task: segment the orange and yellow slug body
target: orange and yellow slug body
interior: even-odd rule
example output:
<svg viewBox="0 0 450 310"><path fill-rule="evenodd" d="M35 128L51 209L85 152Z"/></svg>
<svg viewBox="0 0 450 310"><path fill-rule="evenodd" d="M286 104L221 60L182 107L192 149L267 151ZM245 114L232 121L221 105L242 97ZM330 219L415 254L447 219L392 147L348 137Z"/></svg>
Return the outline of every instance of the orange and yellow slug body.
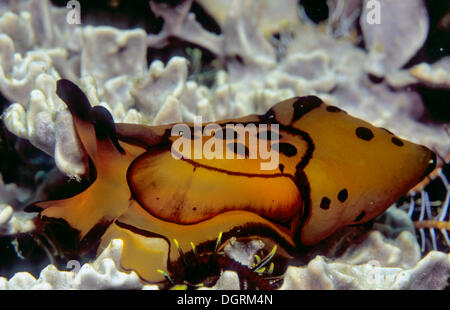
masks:
<svg viewBox="0 0 450 310"><path fill-rule="evenodd" d="M121 238L124 242L121 263L123 269L136 271L145 281L158 282L165 279L158 269L171 273L180 260L179 248L185 253L192 250L191 243L204 248L215 243L218 235L223 233L225 239L231 236L262 237L279 244L286 253L292 253L302 245L312 245L324 239L346 225L363 223L379 215L425 176L435 165L435 156L428 148L398 138L388 131L353 117L336 107L326 104L316 96L298 97L279 102L264 115L255 115L213 123L225 134L218 142L220 136L196 134L193 124L184 124L195 133L191 136L171 136L173 125L149 126L130 124L115 124L106 109L91 106L82 91L70 81L60 80L57 84L57 94L68 106L72 114L75 128L81 142L95 168L96 179L85 191L71 198L34 204L40 209L41 228L46 234L53 225L67 225L76 235L76 243L79 250L96 239L101 239L99 251L113 238ZM277 164L273 169L261 170L262 158L249 156L250 141L239 136L255 135L268 143L270 149L277 152ZM215 158L207 154L199 159L192 155L197 151L204 152L208 143L224 149L233 146L238 158ZM179 159L173 157L173 147L176 139L184 139L192 148L180 150ZM253 131L225 133L229 124L255 125Z"/></svg>

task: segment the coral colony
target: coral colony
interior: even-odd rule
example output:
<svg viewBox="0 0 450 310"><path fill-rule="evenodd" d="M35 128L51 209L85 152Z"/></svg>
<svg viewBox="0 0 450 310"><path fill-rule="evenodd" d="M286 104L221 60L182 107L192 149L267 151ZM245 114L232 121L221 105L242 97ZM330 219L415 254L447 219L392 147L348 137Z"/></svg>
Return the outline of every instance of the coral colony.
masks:
<svg viewBox="0 0 450 310"><path fill-rule="evenodd" d="M388 128L398 136L427 147L444 159L450 152L449 133L442 124L419 121L425 111L423 99L413 86L417 85L436 90L450 90L450 56L443 56L432 63L424 62L406 66L424 45L429 31L430 19L424 0L394 1L357 0L347 1L330 0L328 19L314 23L298 0L246 0L240 1L186 0L172 6L150 1L150 10L164 21L159 33L148 33L142 28L125 29L113 20L106 22L93 16L86 20L80 14L80 2L70 0L67 6L57 7L47 0L3 1L0 5L0 91L5 100L2 121L8 131L52 157L58 170L71 179L82 181L89 169L87 154L73 126L73 118L65 102L56 94L57 80L66 79L80 86L92 106L100 106L110 112L115 122L156 126L184 122L193 122L200 116L205 123L238 118L253 114L262 115L276 103L292 97L314 96L378 127ZM281 289L444 289L450 273L450 256L448 249L448 182L448 165L438 170L444 193L437 202L427 196L430 188L422 187L411 193L407 205L392 206L369 227L346 227L312 248L295 266L288 265L273 283L267 280L284 262L276 259L281 248L258 239L248 240L231 239L226 243L218 236L214 256L218 261L246 268L227 268L220 264L213 281L206 280L194 287L205 289L243 289L255 287ZM65 264L48 264L33 275L27 269L8 276L0 275L0 289L156 289L180 285L181 281L160 270L167 283L163 286L146 282L135 271L124 270L121 259L125 249L124 240L112 238L91 261L70 260ZM45 198L44 192L1 181L0 186L0 236L17 249L17 259L21 261L20 236L35 231L37 213L24 212L25 205L34 197ZM186 42L185 56L173 56L163 61L156 58L156 51L171 46L172 37ZM194 6L200 6L221 31L212 33L195 14ZM430 232L431 251L426 251L425 229ZM206 55L214 55L206 70L201 59ZM202 252L193 245L192 256L201 261ZM267 155L267 162L279 163L277 158ZM164 246L154 237L155 247ZM36 172L35 179L40 181L41 175ZM421 232L417 239L415 227ZM392 143L404 143L393 138Z"/></svg>

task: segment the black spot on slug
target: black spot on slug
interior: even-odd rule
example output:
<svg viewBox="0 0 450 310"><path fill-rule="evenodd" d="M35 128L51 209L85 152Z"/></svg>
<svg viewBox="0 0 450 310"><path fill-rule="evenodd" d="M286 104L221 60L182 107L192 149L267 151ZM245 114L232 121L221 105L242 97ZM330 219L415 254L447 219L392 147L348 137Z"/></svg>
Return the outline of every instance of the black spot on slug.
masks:
<svg viewBox="0 0 450 310"><path fill-rule="evenodd" d="M338 200L341 202L345 202L348 197L348 193L346 189L341 190L338 194Z"/></svg>
<svg viewBox="0 0 450 310"><path fill-rule="evenodd" d="M328 112L340 112L343 111L339 108L335 106L327 106L326 109Z"/></svg>
<svg viewBox="0 0 450 310"><path fill-rule="evenodd" d="M318 97L314 96L305 96L303 97L298 97L294 103L293 104L294 111L293 116L292 122L296 121L309 112L314 109L318 107L322 104L322 100Z"/></svg>
<svg viewBox="0 0 450 310"><path fill-rule="evenodd" d="M404 145L404 143L399 139L395 137L392 137L391 142L392 140L392 143L400 147Z"/></svg>
<svg viewBox="0 0 450 310"><path fill-rule="evenodd" d="M297 150L296 147L289 143L276 143L272 145L272 148L276 151L283 154L288 157L292 157L296 155L297 154Z"/></svg>
<svg viewBox="0 0 450 310"><path fill-rule="evenodd" d="M374 136L372 131L368 128L364 127L358 127L355 132L357 137L361 139L366 141L370 141Z"/></svg>
<svg viewBox="0 0 450 310"><path fill-rule="evenodd" d="M329 198L327 197L323 197L320 204L320 208L325 210L329 209L330 203L331 202Z"/></svg>
<svg viewBox="0 0 450 310"><path fill-rule="evenodd" d="M361 221L362 219L365 215L365 211L362 211L355 219L354 221L357 222Z"/></svg>
<svg viewBox="0 0 450 310"><path fill-rule="evenodd" d="M279 169L282 174L284 171L284 165L283 164L279 164Z"/></svg>

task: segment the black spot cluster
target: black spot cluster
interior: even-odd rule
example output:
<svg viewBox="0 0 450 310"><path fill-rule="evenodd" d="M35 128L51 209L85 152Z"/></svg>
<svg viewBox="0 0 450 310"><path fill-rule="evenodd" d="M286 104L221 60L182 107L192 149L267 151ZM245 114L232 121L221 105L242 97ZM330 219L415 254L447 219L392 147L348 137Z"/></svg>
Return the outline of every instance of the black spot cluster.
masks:
<svg viewBox="0 0 450 310"><path fill-rule="evenodd" d="M329 197L324 196L321 201L320 204L320 208L324 210L328 210L330 207L331 201ZM337 197L340 202L343 203L347 200L348 196L348 192L347 189L343 188L338 194ZM362 220L366 213L364 212L366 211L362 211L354 220L354 222L358 222Z"/></svg>
<svg viewBox="0 0 450 310"><path fill-rule="evenodd" d="M400 147L404 145L403 141L396 137L394 135L392 132L385 128L380 128L385 131L389 134L393 136L391 139L391 142L395 145Z"/></svg>
<svg viewBox="0 0 450 310"><path fill-rule="evenodd" d="M329 209L331 202L330 198L329 198L325 196L321 199L320 208L325 210ZM347 189L344 188L339 192L337 197L340 202L342 203L346 201L348 197L348 193Z"/></svg>
<svg viewBox="0 0 450 310"><path fill-rule="evenodd" d="M366 141L370 141L374 136L373 131L366 127L358 127L355 131L356 136L361 139ZM404 144L404 142L400 139L394 136L392 132L385 128L381 128L389 134L393 136L390 141L395 145L401 148Z"/></svg>

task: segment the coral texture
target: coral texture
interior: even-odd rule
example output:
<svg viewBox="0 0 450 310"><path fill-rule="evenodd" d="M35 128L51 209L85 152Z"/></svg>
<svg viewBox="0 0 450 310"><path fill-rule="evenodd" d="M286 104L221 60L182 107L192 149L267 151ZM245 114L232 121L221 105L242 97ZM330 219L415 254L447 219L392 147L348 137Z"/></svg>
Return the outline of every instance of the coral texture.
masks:
<svg viewBox="0 0 450 310"><path fill-rule="evenodd" d="M367 263L355 265L349 268L349 265L336 262L327 262L322 256L318 256L309 262L307 266L299 268L289 267L285 275L285 279L281 289L314 289L318 290L329 289L425 289L441 289L445 287L450 270L450 255L433 251L413 267L408 269L396 267L383 267L377 260L372 260Z"/></svg>
<svg viewBox="0 0 450 310"><path fill-rule="evenodd" d="M317 255L303 267L289 267L284 275L284 280L280 289L441 289L447 284L447 279L450 274L450 254L434 251L421 259L419 246L413 234L406 229L399 234L391 231L389 238L376 229L367 233L360 243L352 245L341 255L332 254L330 249L326 256ZM67 267L68 271L61 271L50 265L42 270L38 279L25 272L16 273L11 279L0 278L0 289L157 289L157 286L144 284L134 272L124 272L119 268L123 241L115 238L94 262L81 265L76 261L69 261ZM224 248L225 255L249 267L254 261L254 255L265 246L261 240L253 240L247 243L233 241ZM238 274L233 271L225 270L214 286L201 289L242 289ZM381 228L388 222L402 222L406 227L412 225L404 211L393 208L378 223ZM347 238L345 234L341 237L342 241ZM333 240L338 245L340 240Z"/></svg>
<svg viewBox="0 0 450 310"><path fill-rule="evenodd" d="M135 272L127 273L119 271L116 266L115 258L119 257L123 244L122 240L113 240L108 248L92 263L88 263L81 266L77 261L69 261L67 266L70 271L60 271L51 264L42 270L38 279L36 279L28 273L24 272L17 273L10 279L0 278L0 289L31 289L35 290L42 289L46 290L51 289L138 289L144 287Z"/></svg>
<svg viewBox="0 0 450 310"><path fill-rule="evenodd" d="M18 205L28 197L29 193L21 189L14 184L4 184L0 174L0 235L11 235L19 233L26 232L33 230L35 226L32 220L34 216L28 213L28 214L18 210L15 211L14 205Z"/></svg>

